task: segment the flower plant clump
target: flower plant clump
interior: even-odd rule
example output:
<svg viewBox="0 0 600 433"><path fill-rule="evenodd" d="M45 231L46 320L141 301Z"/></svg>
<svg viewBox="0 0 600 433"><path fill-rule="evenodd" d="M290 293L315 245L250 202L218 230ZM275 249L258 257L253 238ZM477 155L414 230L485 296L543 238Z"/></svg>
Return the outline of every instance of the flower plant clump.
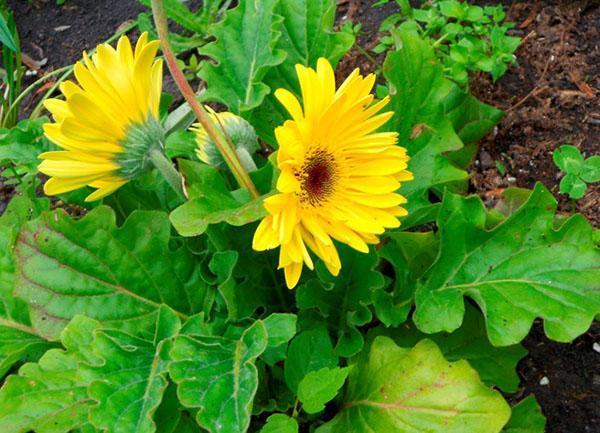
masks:
<svg viewBox="0 0 600 433"><path fill-rule="evenodd" d="M0 217L0 433L193 433L347 433L444 432L457 433L544 432L545 419L533 395L504 399L520 390L516 365L528 352L521 344L536 318L541 318L548 338L566 343L586 332L600 312L600 235L581 215L556 215L556 200L541 183L532 190L508 188L495 208L488 208L477 196L467 195L468 167L479 142L503 116L501 111L476 99L450 79L430 37L397 28L397 44L387 46L380 76L336 66L355 44L354 34L334 29L336 0L252 0L203 2L209 13L188 16L177 1L151 0L155 27L140 36L134 47L126 36L115 45L103 44L74 66L75 80L62 83L62 96L44 102L54 119L32 118L0 133L0 164L12 169L16 194ZM167 16L185 21L186 37L203 43L189 45L205 59L197 67L204 91L193 92L174 54L185 52L182 38L169 39ZM167 107L158 48L186 102L177 107ZM372 93L376 81L390 91L378 101ZM39 194L42 179L51 200Z"/></svg>

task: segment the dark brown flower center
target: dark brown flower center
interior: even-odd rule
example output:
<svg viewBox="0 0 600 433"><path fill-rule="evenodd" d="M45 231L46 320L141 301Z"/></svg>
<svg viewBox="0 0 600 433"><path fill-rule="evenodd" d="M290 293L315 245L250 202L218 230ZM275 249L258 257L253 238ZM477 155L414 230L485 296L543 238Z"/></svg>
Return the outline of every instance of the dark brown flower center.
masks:
<svg viewBox="0 0 600 433"><path fill-rule="evenodd" d="M310 155L300 170L296 174L302 185L302 191L300 195L301 202L316 206L327 200L333 191L336 174L336 168L333 156L325 151L319 150Z"/></svg>

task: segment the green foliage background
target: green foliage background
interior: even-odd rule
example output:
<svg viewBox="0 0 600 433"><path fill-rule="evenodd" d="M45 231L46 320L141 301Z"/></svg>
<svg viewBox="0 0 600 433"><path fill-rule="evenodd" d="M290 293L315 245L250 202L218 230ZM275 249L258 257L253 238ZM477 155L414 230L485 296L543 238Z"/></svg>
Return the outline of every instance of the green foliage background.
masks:
<svg viewBox="0 0 600 433"><path fill-rule="evenodd" d="M401 228L390 232L366 255L341 246L342 272L335 279L319 263L314 274L306 271L296 291L288 291L276 266L276 252L256 253L250 247L257 221L265 214L260 201L233 187L228 174L195 160L176 130L170 139L191 200L181 204L154 173L127 185L100 205L92 205L80 219L37 196L35 172L22 186L0 219L0 376L6 376L0 392L0 431L4 433L189 432L335 433L448 431L457 433L544 432L545 420L531 395L511 409L498 390L510 393L518 390L517 362L528 353L520 344L536 318L542 318L548 338L565 343L584 333L600 310L600 236L582 216L558 217L554 197L540 184L533 191L509 190L496 209L487 209L478 197L460 195L468 189L467 167L480 141L502 117L502 112L477 100L446 78L430 44L416 34L400 34L401 48L388 52L380 79L386 83L396 115L385 128L399 133L399 143L408 149L415 180L401 187L410 211ZM272 95L277 86L298 92L293 64L314 65L320 55L335 63L355 44L353 34L334 31L335 0L242 0L217 24L203 29L213 40L200 49L208 57L199 70L208 87L202 98L219 103L250 121L265 142L274 144L272 129L287 117ZM36 123L26 123L0 136L1 161L33 171L32 157L47 146ZM277 174L269 161L256 155L258 170L251 174L262 195L270 194ZM80 203L76 195L60 197L66 204ZM203 21L185 21L196 32Z"/></svg>

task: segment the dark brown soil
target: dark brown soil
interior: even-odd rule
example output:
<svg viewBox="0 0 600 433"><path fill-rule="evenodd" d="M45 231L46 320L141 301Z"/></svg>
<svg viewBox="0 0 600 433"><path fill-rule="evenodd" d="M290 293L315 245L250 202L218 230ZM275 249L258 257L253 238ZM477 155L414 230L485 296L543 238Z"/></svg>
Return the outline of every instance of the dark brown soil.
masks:
<svg viewBox="0 0 600 433"><path fill-rule="evenodd" d="M600 223L600 185L591 186L584 198L574 203L558 193L559 174L552 161L551 151L565 142L575 144L587 156L600 153L600 112L598 96L600 89L600 7L598 1L506 1L510 19L518 23L517 34L527 38L517 53L519 63L494 85L486 75L472 79L472 91L481 99L506 111L507 115L492 135L484 141L472 168L472 190L492 204L504 188L513 185L531 187L539 179L559 198L561 211L579 210L598 227ZM593 343L600 343L600 325L594 325L589 332L569 345L551 342L544 337L541 325L536 324L524 344L531 353L518 365L522 381L521 391L507 398L515 402L531 393L535 394L548 420L547 433L600 433L600 354L593 351ZM145 9L134 0L68 0L63 8L55 6L55 0L9 0L9 4L14 8L25 52L35 60L48 59L45 70L66 65L78 59L82 50L90 48L109 37L123 24ZM363 24L360 45L367 50L377 45L377 29L382 19L397 9L393 1L384 8L372 9L370 0L340 0L339 18L348 17ZM355 48L341 63L340 70L344 71L359 67L365 72L376 69L372 61ZM497 160L506 167L507 173L501 176L496 167ZM11 190L0 187L0 200ZM549 381L546 386L539 383L545 376ZM71 26L63 31L56 31L61 26ZM383 58L375 56L380 63ZM481 4L491 1L477 1Z"/></svg>
<svg viewBox="0 0 600 433"><path fill-rule="evenodd" d="M113 35L119 28L136 19L137 15L147 9L136 0L67 0L62 7L57 6L55 0L8 0L9 5L15 13L18 28L22 41L22 50L37 62L47 58L46 69L60 67L73 63L81 58L82 52L93 48Z"/></svg>
<svg viewBox="0 0 600 433"><path fill-rule="evenodd" d="M600 407L598 403L600 395L600 354L594 350L594 343L600 344L600 323L596 322L588 332L570 344L561 344L548 340L544 335L541 323L536 323L528 337L522 343L531 352L518 364L518 371L522 380L520 392L508 397L511 402L519 401L530 394L534 394L547 418L546 433L600 433Z"/></svg>
<svg viewBox="0 0 600 433"><path fill-rule="evenodd" d="M600 1L514 1L508 10L508 19L519 24L515 32L526 39L516 53L520 65L513 68L494 85L487 76L475 77L471 90L481 99L504 110L507 114L493 135L484 142L474 166L472 181L474 191L491 201L501 189L513 185L531 188L537 180L543 182L559 200L561 210L569 212L576 210L585 215L596 227L600 227L600 184L590 186L586 195L575 203L559 192L558 184L562 175L552 161L552 151L564 143L572 144L578 147L586 158L600 152ZM501 176L496 167L497 160L506 168L506 174Z"/></svg>

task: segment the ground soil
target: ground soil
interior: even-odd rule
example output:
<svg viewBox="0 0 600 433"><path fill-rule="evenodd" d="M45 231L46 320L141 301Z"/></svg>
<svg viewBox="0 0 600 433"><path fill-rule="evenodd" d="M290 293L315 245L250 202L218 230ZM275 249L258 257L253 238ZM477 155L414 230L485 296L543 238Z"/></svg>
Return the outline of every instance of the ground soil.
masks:
<svg viewBox="0 0 600 433"><path fill-rule="evenodd" d="M600 153L600 1L516 1L505 0L509 19L519 24L514 32L525 39L517 52L518 64L495 84L486 75L472 78L471 91L481 99L506 111L507 115L490 136L485 139L471 169L471 191L481 195L491 206L504 188L513 185L531 188L537 179L541 181L556 195L562 212L577 210L584 214L596 227L600 227L600 185L592 185L584 198L575 203L558 194L559 173L552 161L552 150L564 143L574 144L587 156ZM507 397L512 401L517 401L531 393L535 394L548 420L547 433L600 433L600 354L593 350L594 343L600 343L600 325L596 324L584 335L571 344L558 344L545 338L541 325L536 323L524 343L530 353L518 366L522 381L520 392ZM71 63L79 58L82 50L90 48L109 37L120 27L146 8L134 0L67 0L63 7L57 7L54 0L8 0L14 9L25 52L35 61L46 61L39 73ZM377 29L382 19L397 8L393 1L381 9L372 9L370 0L340 0L339 19L349 19L362 22L364 34L358 42L367 51L377 44ZM363 71L374 70L373 62L355 48L341 61L341 71L359 66ZM0 202L5 202L11 190L0 183ZM506 167L506 173L501 175L496 167L496 160ZM483 0L479 4L493 3Z"/></svg>

